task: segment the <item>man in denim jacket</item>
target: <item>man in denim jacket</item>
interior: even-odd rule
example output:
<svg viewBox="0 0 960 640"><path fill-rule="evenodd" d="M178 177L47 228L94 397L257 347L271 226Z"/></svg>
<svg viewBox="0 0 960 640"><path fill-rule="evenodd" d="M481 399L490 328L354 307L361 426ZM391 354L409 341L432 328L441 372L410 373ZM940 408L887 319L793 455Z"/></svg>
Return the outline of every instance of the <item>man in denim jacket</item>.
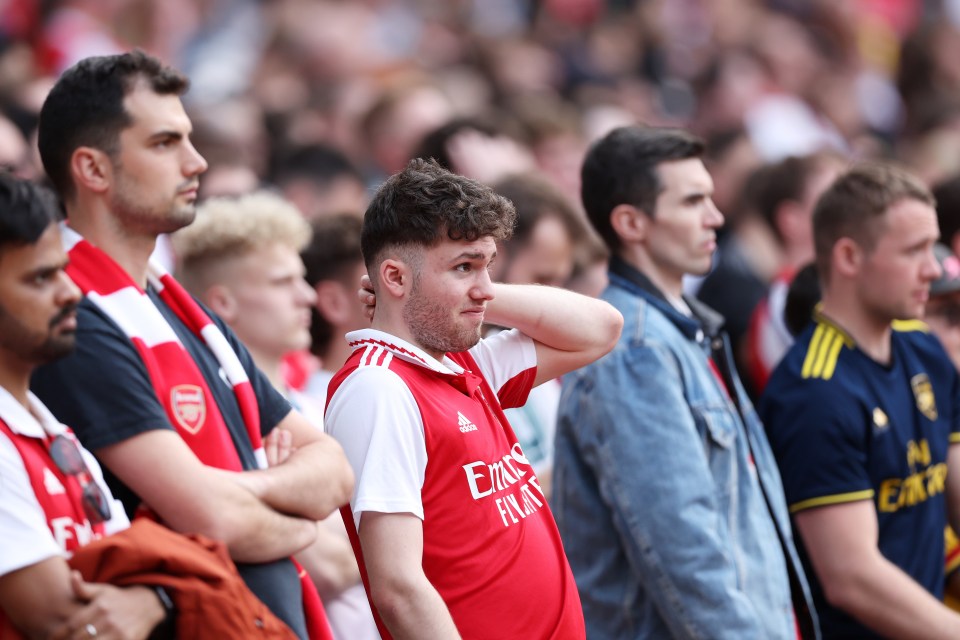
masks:
<svg viewBox="0 0 960 640"><path fill-rule="evenodd" d="M796 553L779 475L760 423L736 373L718 314L696 301L682 297L682 276L708 272L716 245L715 233L725 220L712 201L713 183L700 158L704 148L702 141L680 130L627 127L614 130L590 149L582 169L582 196L590 221L611 249L610 284L602 296L624 314L625 324L619 344L608 356L565 377L557 434L554 488L556 518L581 595L589 638L635 638L786 639L819 637L808 586Z"/></svg>

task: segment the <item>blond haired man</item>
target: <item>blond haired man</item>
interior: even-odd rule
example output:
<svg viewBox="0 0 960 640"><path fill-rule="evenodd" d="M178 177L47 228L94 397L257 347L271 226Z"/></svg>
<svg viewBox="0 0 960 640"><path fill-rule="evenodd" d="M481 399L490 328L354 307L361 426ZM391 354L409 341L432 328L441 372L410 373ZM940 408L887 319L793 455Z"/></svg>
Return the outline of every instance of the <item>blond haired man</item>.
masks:
<svg viewBox="0 0 960 640"><path fill-rule="evenodd" d="M187 289L227 323L249 350L256 364L272 384L297 408L319 428L322 421L322 411L310 399L285 385L282 374L282 360L288 352L307 349L310 344L310 311L316 300L315 290L304 281L305 267L299 254L311 240L311 228L292 203L270 192L262 191L236 198L228 197L209 199L200 206L194 223L171 236L178 263L177 276ZM297 555L320 591L335 637L359 640L377 637L372 617L361 586L359 572L339 516L334 514L323 523L316 542Z"/></svg>

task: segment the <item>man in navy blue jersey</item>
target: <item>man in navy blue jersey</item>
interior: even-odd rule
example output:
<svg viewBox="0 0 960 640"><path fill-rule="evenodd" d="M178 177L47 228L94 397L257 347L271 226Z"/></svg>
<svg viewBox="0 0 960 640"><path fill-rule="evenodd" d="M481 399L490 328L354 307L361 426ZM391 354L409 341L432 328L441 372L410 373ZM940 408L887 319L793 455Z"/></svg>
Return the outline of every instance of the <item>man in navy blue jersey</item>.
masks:
<svg viewBox="0 0 960 640"><path fill-rule="evenodd" d="M862 165L841 176L818 201L813 220L817 267L823 289L822 303L772 377L759 410L778 462L825 638L956 638L960 633L960 617L939 602L943 594L944 525L960 523L960 446L960 378L941 345L920 320L932 283L941 272L932 249L939 235L933 197L918 179L887 165Z"/></svg>

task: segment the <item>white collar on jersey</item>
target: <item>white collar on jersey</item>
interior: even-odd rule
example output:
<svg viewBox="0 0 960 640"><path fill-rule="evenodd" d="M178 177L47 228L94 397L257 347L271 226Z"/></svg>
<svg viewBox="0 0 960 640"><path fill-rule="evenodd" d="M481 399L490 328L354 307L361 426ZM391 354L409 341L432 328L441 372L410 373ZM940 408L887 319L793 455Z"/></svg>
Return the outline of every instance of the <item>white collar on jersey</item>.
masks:
<svg viewBox="0 0 960 640"><path fill-rule="evenodd" d="M349 345L355 350L367 345L377 346L389 351L396 357L419 365L440 373L452 375L459 375L465 372L463 368L446 356L440 362L420 348L394 335L375 329L363 329L347 333L345 337Z"/></svg>
<svg viewBox="0 0 960 640"><path fill-rule="evenodd" d="M38 438L60 435L66 431L66 427L59 422L32 392L28 392L28 400L32 410L28 410L22 405L4 388L0 386L0 417L9 427L15 433L29 437Z"/></svg>

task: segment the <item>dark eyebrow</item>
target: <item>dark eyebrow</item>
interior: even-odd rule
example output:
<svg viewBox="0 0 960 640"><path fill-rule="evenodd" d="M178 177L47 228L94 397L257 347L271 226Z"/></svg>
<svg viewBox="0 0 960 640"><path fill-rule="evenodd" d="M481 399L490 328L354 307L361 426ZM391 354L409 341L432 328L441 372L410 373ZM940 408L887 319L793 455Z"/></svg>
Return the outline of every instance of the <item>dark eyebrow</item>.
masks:
<svg viewBox="0 0 960 640"><path fill-rule="evenodd" d="M482 260L487 256L482 252L470 252L466 251L459 254L452 259L453 262L464 260ZM495 251L491 254L490 258L491 262L497 256L497 252Z"/></svg>
<svg viewBox="0 0 960 640"><path fill-rule="evenodd" d="M65 259L62 263L43 265L27 273L25 278L30 279L40 276L45 277L51 275L65 269L68 263Z"/></svg>
<svg viewBox="0 0 960 640"><path fill-rule="evenodd" d="M183 139L184 135L182 132L171 130L162 130L151 135L149 139L152 141L167 140L171 140L178 141Z"/></svg>

